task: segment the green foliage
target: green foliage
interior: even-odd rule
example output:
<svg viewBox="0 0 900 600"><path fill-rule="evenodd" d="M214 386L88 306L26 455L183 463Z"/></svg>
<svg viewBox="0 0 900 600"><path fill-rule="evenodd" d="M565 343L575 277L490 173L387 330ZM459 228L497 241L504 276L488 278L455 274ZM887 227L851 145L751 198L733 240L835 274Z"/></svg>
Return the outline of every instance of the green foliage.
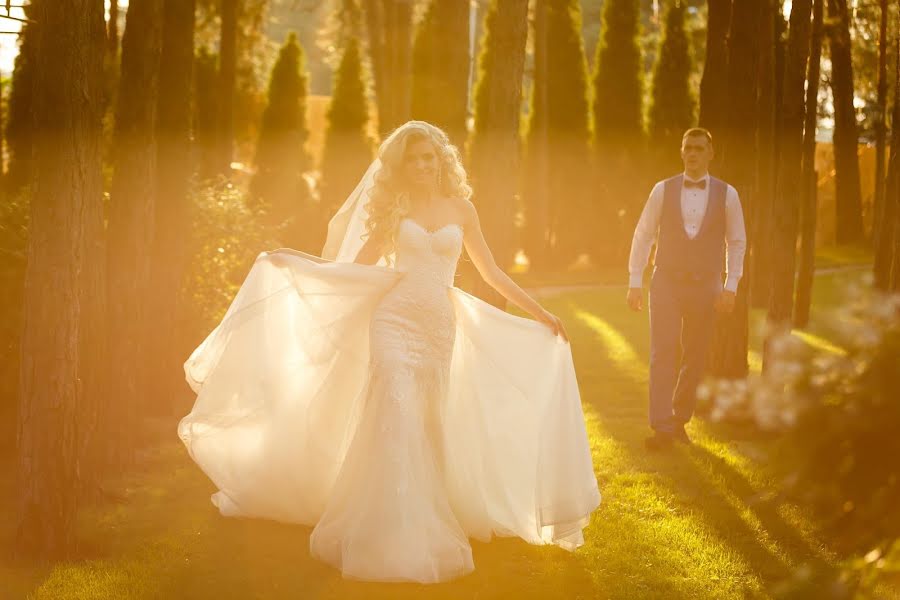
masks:
<svg viewBox="0 0 900 600"><path fill-rule="evenodd" d="M535 74L527 136L525 203L527 234L526 254L537 268L565 266L574 259L593 225L587 207L589 165L587 161L590 137L586 59L581 34L581 15L578 0L541 0L535 10Z"/></svg>
<svg viewBox="0 0 900 600"><path fill-rule="evenodd" d="M653 75L651 104L649 109L648 124L652 153L656 159L654 167L659 168L658 177L662 178L677 170L680 163L677 152L683 132L695 124L697 104L696 95L691 85L690 78L694 68L694 62L689 39L686 32L685 5L675 0L670 0Z"/></svg>
<svg viewBox="0 0 900 600"><path fill-rule="evenodd" d="M466 92L468 81L468 21L464 4L456 0L431 0L416 29L412 51L412 69L411 114L413 119L428 121L445 130L455 144L461 144L465 134L467 113Z"/></svg>
<svg viewBox="0 0 900 600"><path fill-rule="evenodd" d="M222 318L258 254L262 251L276 247L276 242L270 238L270 232L257 213L248 207L244 193L230 183L220 182L195 188L191 195L192 228L188 253L189 259L182 294L179 329L187 339L198 343Z"/></svg>
<svg viewBox="0 0 900 600"><path fill-rule="evenodd" d="M498 47L496 41L497 35L496 31L499 26L498 0L492 0L484 19L483 30L477 62L477 69L473 93L474 121L473 138L486 134L485 116L488 112L487 103L489 99L487 94L490 87L489 78L498 72L498 66L502 61L503 57L499 55L502 49Z"/></svg>
<svg viewBox="0 0 900 600"><path fill-rule="evenodd" d="M350 37L335 76L333 94L327 114L328 126L326 131L321 169L320 198L320 231L324 234L325 224L348 196L364 173L372 158L372 142L368 135L369 111L359 41Z"/></svg>
<svg viewBox="0 0 900 600"><path fill-rule="evenodd" d="M643 110L644 81L642 52L639 45L640 29L640 9L638 0L608 0L604 5L601 37L595 55L593 79L593 118L595 138L598 147L605 151L618 153L624 150L639 149L644 135Z"/></svg>
<svg viewBox="0 0 900 600"><path fill-rule="evenodd" d="M631 236L651 183L645 168L645 136L643 119L644 81L643 56L639 41L641 35L639 1L635 0L608 0L604 5L600 39L595 54L593 80L593 103L592 108L596 165L593 170L594 178L590 187L594 196L596 222L604 223L605 235L591 237L589 248L593 262L601 267L625 263Z"/></svg>
<svg viewBox="0 0 900 600"><path fill-rule="evenodd" d="M308 230L314 228L309 224L315 221L312 213L311 194L303 173L309 169L309 157L304 148L308 135L305 121L308 80L305 70L303 51L294 34L290 34L281 50L272 72L268 90L268 102L263 115L255 160L256 172L250 184L250 197L254 206L265 212L267 221L284 244L305 247Z"/></svg>
<svg viewBox="0 0 900 600"><path fill-rule="evenodd" d="M779 432L783 442L786 476L783 487L785 495L814 508L825 524L825 529L841 551L873 559L848 562L843 582L848 585L875 584L877 563L900 539L900 442L900 307L900 296L888 297L857 289L851 293L849 302L832 316L836 339L825 351L817 350L789 333L774 338L771 343L772 361L763 375L750 380L749 384L718 382L705 391L715 399L714 417L754 421L761 429ZM798 576L797 584L804 585L804 577Z"/></svg>

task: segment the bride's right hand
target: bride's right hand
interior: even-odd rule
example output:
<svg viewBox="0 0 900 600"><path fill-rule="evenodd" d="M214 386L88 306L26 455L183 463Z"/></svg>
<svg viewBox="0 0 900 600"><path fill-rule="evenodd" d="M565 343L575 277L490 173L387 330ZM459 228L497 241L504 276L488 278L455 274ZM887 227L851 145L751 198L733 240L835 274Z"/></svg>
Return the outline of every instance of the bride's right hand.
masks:
<svg viewBox="0 0 900 600"><path fill-rule="evenodd" d="M543 310L538 320L547 326L553 331L554 335L558 335L562 337L565 342L569 341L568 335L562 322L558 317L546 310Z"/></svg>

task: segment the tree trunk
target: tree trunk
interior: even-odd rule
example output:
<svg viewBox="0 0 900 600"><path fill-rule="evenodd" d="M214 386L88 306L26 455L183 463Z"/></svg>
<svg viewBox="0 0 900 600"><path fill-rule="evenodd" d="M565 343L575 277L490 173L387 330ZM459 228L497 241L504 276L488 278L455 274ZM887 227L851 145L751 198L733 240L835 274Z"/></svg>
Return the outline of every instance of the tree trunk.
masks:
<svg viewBox="0 0 900 600"><path fill-rule="evenodd" d="M828 0L828 15L832 23L829 29L829 45L832 68L831 81L834 103L834 139L836 194L836 240L838 244L860 242L863 237L862 210L859 166L858 159L858 132L854 102L853 72L851 52L850 21L847 0Z"/></svg>
<svg viewBox="0 0 900 600"><path fill-rule="evenodd" d="M798 286L794 317L794 324L798 327L805 327L808 323L811 304L812 289L815 266L815 255L817 211L817 175L815 163L818 100L823 32L823 0L814 0L810 56L808 66L802 164L804 188L801 202L799 272Z"/></svg>
<svg viewBox="0 0 900 600"><path fill-rule="evenodd" d="M789 327L793 314L794 290L798 220L798 201L803 191L802 166L805 101L804 97L807 66L810 49L810 28L811 0L794 0L792 5L783 89L782 121L780 127L780 147L777 189L778 193L773 216L773 287L769 304L768 319L777 328ZM764 353L764 366L768 366L769 351Z"/></svg>
<svg viewBox="0 0 900 600"><path fill-rule="evenodd" d="M766 307L771 289L771 247L762 241L770 239L776 189L778 97L777 82L779 62L777 58L780 32L777 23L781 16L781 4L774 0L766 0L762 10L760 30L757 108L758 122L756 144L756 196L753 203L750 226L748 230L749 242L749 271L747 275L749 282L750 304L756 308Z"/></svg>
<svg viewBox="0 0 900 600"><path fill-rule="evenodd" d="M888 15L889 11L888 0L879 0L880 7L878 68L877 103L875 114L876 153L874 204L873 239L877 248L877 238L878 226L884 212L885 173L886 135L887 101L887 62L888 42L887 37Z"/></svg>
<svg viewBox="0 0 900 600"><path fill-rule="evenodd" d="M118 51L119 38L118 29L119 7L119 0L110 0L109 13L109 18L107 26L108 47L108 51L111 56L115 56Z"/></svg>
<svg viewBox="0 0 900 600"><path fill-rule="evenodd" d="M700 110L699 121L700 125L710 130L716 137L723 126L728 113L727 99L728 95L728 33L731 23L732 0L709 0L706 47L706 58L700 88Z"/></svg>
<svg viewBox="0 0 900 600"><path fill-rule="evenodd" d="M39 27L34 30L37 35L33 115L36 173L30 207L30 232L25 287L24 325L22 334L17 437L17 552L50 558L71 554L75 544L74 523L83 477L91 476L85 451L96 419L97 401L92 357L86 355L97 324L96 283L102 274L102 262L92 261L102 225L101 118L104 33L103 4L100 0L38 0L32 4Z"/></svg>
<svg viewBox="0 0 900 600"><path fill-rule="evenodd" d="M152 361L153 405L164 411L181 409L175 401L184 389L180 366L183 362L186 349L181 338L177 334L176 317L183 276L187 261L187 242L190 235L191 214L189 194L190 180L193 170L190 136L191 130L191 95L193 72L194 14L195 0L165 0L161 60L165 68L161 70L157 133L158 153L157 193L155 209L155 224L151 279L154 327L148 360Z"/></svg>
<svg viewBox="0 0 900 600"><path fill-rule="evenodd" d="M108 289L111 357L113 361L110 382L113 411L110 435L116 436L113 460L120 464L131 463L137 428L136 414L144 406L148 391L146 358L148 346L148 295L150 291L150 257L152 249L157 178L157 152L156 131L163 0L130 0L122 46L122 65L114 137L115 154L109 218Z"/></svg>
<svg viewBox="0 0 900 600"><path fill-rule="evenodd" d="M192 128L198 183L205 184L216 177L218 169L217 129L218 125L219 101L217 90L218 77L217 72L217 56L213 54L205 47L201 47L195 56L194 65L194 78L192 90L193 109Z"/></svg>
<svg viewBox="0 0 900 600"><path fill-rule="evenodd" d="M230 175L233 156L234 142L234 116L237 63L237 31L241 0L221 0L221 22L219 56L218 89L218 170L220 174Z"/></svg>
<svg viewBox="0 0 900 600"><path fill-rule="evenodd" d="M874 263L874 284L877 288L885 291L892 288L893 267L899 267L900 259L895 250L897 230L896 225L900 220L900 35L897 36L895 54L895 76L894 103L891 121L891 133L890 156L885 193L884 212L881 218L876 223L876 245Z"/></svg>
<svg viewBox="0 0 900 600"><path fill-rule="evenodd" d="M894 204L894 214L893 219L894 223L893 244L893 258L891 266L891 273L889 289L891 293L900 293L900 194L895 193Z"/></svg>
<svg viewBox="0 0 900 600"><path fill-rule="evenodd" d="M469 159L475 202L487 242L501 268L512 266L515 250L513 224L516 211L516 196L520 153L519 140L520 112L528 21L528 0L495 0L490 6L485 21L485 40L489 35L491 47L483 50L479 58L479 80L475 86L476 104L475 127L469 146ZM497 306L505 307L505 300L478 277L473 290L476 294Z"/></svg>
<svg viewBox="0 0 900 600"><path fill-rule="evenodd" d="M768 14L758 0L734 0L728 50L728 89L727 93L728 115L724 121L719 152L723 157L724 176L740 193L746 223L749 231L753 230L752 214L755 196L757 114L757 79L746 74L758 74L759 32L764 14ZM747 356L749 321L748 287L749 277L739 284L734 312L718 317L709 366L710 374L726 378L745 378L748 370Z"/></svg>
<svg viewBox="0 0 900 600"><path fill-rule="evenodd" d="M817 215L817 172L813 169L811 173L804 170L804 180L806 188L803 193L800 220L799 256L796 298L793 321L794 327L804 328L808 325L810 316L815 267L815 254Z"/></svg>

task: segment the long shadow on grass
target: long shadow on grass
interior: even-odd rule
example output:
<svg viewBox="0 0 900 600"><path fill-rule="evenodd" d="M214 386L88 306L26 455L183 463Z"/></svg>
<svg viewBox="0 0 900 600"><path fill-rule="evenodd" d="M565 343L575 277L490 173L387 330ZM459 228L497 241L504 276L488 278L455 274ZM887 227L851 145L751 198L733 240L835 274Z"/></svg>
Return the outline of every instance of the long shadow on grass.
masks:
<svg viewBox="0 0 900 600"><path fill-rule="evenodd" d="M583 389L594 390L594 397L587 396L583 399L594 407L606 431L618 440L630 455L630 462L634 469L654 474L658 481L676 496L683 509L698 514L723 542L740 555L762 580L768 582L787 576L793 568L805 562L817 560L817 553L794 527L783 520L776 502L758 500L760 490L755 488L720 456L698 446L686 451L680 448L664 456L648 455L641 445L641 439L648 431L646 424L646 382L647 338L645 317L634 317L619 309L588 314L578 306L598 306L597 297L584 296L567 305L570 316L567 322L581 322L581 327L573 328L573 343L580 369L580 379ZM616 299L603 298L607 303ZM753 528L748 522L756 520Z"/></svg>

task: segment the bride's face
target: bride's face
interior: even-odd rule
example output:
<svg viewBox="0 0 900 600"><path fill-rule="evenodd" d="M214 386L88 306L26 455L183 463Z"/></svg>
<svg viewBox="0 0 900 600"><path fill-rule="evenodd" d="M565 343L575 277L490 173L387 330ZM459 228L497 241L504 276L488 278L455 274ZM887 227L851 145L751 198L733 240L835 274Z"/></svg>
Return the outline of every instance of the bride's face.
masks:
<svg viewBox="0 0 900 600"><path fill-rule="evenodd" d="M439 157L433 144L429 139L419 138L408 141L403 159L403 167L406 178L413 186L420 187L432 186L436 184L439 167Z"/></svg>

